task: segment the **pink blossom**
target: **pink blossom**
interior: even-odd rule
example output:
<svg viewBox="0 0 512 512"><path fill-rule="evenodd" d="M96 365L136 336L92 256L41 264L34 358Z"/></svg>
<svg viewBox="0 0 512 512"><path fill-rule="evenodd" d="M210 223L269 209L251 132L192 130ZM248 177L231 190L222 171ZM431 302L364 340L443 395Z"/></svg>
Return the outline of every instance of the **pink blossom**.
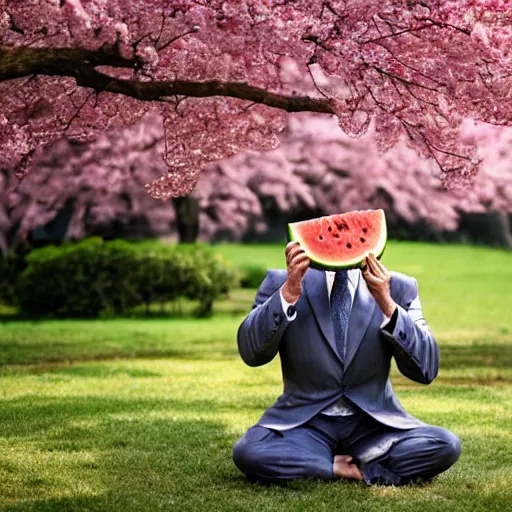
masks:
<svg viewBox="0 0 512 512"><path fill-rule="evenodd" d="M259 150L276 147L278 134L286 124L286 112L309 111L334 114L346 134L360 136L372 125L380 150L391 148L400 140L434 162L446 184L469 180L476 173L478 160L474 147L464 144L458 136L460 122L467 117L500 126L512 124L512 9L506 0L428 0L418 3L399 0L299 0L291 2L252 0L209 1L116 0L28 1L0 0L0 110L8 125L1 124L2 165L18 166L18 175L24 175L36 148L66 137L83 141L95 139L106 130L135 123L149 110L156 108L165 119L165 172L148 189L154 196L163 198L190 192L207 163L250 149Z"/></svg>

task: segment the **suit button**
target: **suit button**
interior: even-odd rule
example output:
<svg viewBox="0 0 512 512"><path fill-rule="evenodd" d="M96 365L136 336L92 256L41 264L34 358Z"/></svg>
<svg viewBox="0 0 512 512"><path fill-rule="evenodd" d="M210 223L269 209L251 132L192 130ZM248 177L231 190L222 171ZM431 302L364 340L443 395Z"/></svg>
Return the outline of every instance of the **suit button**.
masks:
<svg viewBox="0 0 512 512"><path fill-rule="evenodd" d="M296 309L294 305L290 305L287 310L287 312L286 312L288 317L292 317L296 312Z"/></svg>
<svg viewBox="0 0 512 512"><path fill-rule="evenodd" d="M407 336L405 332L403 331L399 331L399 337L403 342L407 337Z"/></svg>

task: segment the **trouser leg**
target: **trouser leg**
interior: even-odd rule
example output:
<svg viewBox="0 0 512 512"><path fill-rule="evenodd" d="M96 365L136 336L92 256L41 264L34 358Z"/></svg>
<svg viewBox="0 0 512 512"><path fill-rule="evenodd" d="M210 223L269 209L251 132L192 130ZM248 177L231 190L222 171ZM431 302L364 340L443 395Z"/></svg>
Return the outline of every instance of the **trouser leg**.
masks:
<svg viewBox="0 0 512 512"><path fill-rule="evenodd" d="M280 432L259 426L251 427L246 433L236 444L233 451L233 459L237 467L251 479L270 481L278 481L310 477L328 480L333 479L333 452L336 445L336 440L323 430L310 424L289 430Z"/></svg>
<svg viewBox="0 0 512 512"><path fill-rule="evenodd" d="M412 481L429 480L452 466L457 460L460 454L460 443L458 437L450 431L439 427L425 426L405 431L387 452L376 460L361 464L360 468L366 482L370 484L403 485Z"/></svg>
<svg viewBox="0 0 512 512"><path fill-rule="evenodd" d="M258 426L251 427L234 447L233 458L237 467L251 479L274 481L311 477L328 480L334 478L332 464L335 453L352 455L361 461L359 465L366 484L403 485L412 481L429 480L453 465L460 455L460 442L456 435L445 429L432 426L425 426L403 431L386 427L364 414L358 414L334 419L320 414L303 426L281 432Z"/></svg>

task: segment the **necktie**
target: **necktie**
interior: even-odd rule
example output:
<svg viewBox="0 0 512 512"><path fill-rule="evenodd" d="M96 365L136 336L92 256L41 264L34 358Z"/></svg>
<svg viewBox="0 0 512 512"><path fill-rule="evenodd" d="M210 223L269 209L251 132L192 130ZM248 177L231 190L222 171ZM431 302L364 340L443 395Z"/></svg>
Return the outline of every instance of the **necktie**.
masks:
<svg viewBox="0 0 512 512"><path fill-rule="evenodd" d="M336 344L342 361L344 364L346 353L347 334L352 301L350 291L348 287L348 276L347 271L337 271L335 277L330 297L331 309L331 313L333 322Z"/></svg>

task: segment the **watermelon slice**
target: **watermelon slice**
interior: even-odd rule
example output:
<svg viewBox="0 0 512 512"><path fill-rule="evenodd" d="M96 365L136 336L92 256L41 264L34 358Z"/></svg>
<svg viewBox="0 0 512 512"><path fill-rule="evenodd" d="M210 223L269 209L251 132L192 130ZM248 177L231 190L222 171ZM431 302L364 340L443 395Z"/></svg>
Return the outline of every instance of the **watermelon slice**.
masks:
<svg viewBox="0 0 512 512"><path fill-rule="evenodd" d="M384 210L378 210L354 211L342 214L321 217L316 219L288 224L288 237L290 241L297 241L305 251L311 261L310 267L322 270L337 270L361 267L363 261L371 252L379 259L383 253L387 240L387 232L385 215Z"/></svg>

